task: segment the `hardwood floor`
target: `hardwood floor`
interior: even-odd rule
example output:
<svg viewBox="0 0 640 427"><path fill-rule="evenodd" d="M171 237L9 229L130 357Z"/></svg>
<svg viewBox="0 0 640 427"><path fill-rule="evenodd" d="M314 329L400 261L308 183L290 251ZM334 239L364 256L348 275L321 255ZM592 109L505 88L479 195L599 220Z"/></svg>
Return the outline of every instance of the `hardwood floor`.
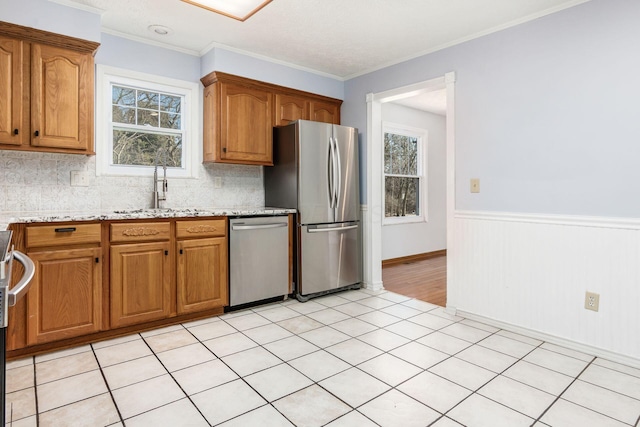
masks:
<svg viewBox="0 0 640 427"><path fill-rule="evenodd" d="M386 290L425 301L434 304L442 306L446 306L446 255L417 261L411 261L399 264L383 266L382 273L383 284Z"/></svg>

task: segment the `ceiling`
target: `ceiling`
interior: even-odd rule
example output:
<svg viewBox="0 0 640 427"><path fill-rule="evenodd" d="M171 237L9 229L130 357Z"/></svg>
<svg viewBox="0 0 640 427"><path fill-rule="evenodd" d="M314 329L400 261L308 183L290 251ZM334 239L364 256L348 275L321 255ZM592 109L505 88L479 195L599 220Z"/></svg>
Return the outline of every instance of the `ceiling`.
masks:
<svg viewBox="0 0 640 427"><path fill-rule="evenodd" d="M493 32L588 1L584 0L274 0L246 21L241 22L177 0L49 0L54 2L102 13L103 32L165 46L195 55L202 55L214 47L221 47L268 59L343 80ZM150 25L161 25L171 28L170 33L163 36L148 30Z"/></svg>

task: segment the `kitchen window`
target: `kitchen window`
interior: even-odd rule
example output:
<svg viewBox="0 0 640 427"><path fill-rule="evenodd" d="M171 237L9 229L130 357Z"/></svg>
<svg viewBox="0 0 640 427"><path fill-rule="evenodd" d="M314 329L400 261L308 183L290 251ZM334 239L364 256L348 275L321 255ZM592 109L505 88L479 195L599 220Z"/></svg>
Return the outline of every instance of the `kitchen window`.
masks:
<svg viewBox="0 0 640 427"><path fill-rule="evenodd" d="M197 131L198 127L196 111L198 107L198 84L98 65L97 74L98 99L96 121L98 143L97 162L97 173L107 175L121 175L150 176L156 163L160 165L166 162L168 175L175 177L195 177L194 166L197 162Z"/></svg>
<svg viewBox="0 0 640 427"><path fill-rule="evenodd" d="M426 221L426 166L427 130L386 123L383 125L384 141L384 224L393 224Z"/></svg>

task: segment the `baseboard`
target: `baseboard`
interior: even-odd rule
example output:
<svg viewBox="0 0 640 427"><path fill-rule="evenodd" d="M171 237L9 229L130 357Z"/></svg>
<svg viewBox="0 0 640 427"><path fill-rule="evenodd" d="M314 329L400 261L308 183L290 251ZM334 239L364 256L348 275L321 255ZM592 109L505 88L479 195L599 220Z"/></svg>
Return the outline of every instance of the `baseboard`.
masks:
<svg viewBox="0 0 640 427"><path fill-rule="evenodd" d="M384 260L382 262L382 267L406 263L419 261L437 257L442 256L446 256L447 249L440 250L431 252L412 255L396 258Z"/></svg>
<svg viewBox="0 0 640 427"><path fill-rule="evenodd" d="M522 327L483 316L456 309L448 306L447 311L455 310L456 315L502 329L517 333L580 352L605 359L625 365L640 369L640 359L632 357L574 341L538 331Z"/></svg>

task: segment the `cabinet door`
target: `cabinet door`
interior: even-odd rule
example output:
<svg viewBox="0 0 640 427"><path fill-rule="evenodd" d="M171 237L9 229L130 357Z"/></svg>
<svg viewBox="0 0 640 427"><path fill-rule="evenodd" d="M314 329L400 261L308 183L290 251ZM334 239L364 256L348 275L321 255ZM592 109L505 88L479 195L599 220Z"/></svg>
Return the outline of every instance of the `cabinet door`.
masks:
<svg viewBox="0 0 640 427"><path fill-rule="evenodd" d="M309 113L309 102L303 98L280 94L275 94L275 119L274 126L283 126L300 119L308 120L310 116Z"/></svg>
<svg viewBox="0 0 640 427"><path fill-rule="evenodd" d="M43 343L83 335L99 331L102 326L102 285L101 248L83 249L61 250L28 253L29 257L34 261L36 269L33 283L27 295L28 303L28 322L27 341L29 345Z"/></svg>
<svg viewBox="0 0 640 427"><path fill-rule="evenodd" d="M178 241L177 286L177 309L179 314L205 310L224 306L228 304L227 265L227 243L226 238L213 238Z"/></svg>
<svg viewBox="0 0 640 427"><path fill-rule="evenodd" d="M26 76L23 68L24 60L23 56L25 43L21 41L0 36L0 144L21 145L28 142L29 128L28 115L24 110L28 107L24 101L25 89L24 85Z"/></svg>
<svg viewBox="0 0 640 427"><path fill-rule="evenodd" d="M267 165L272 165L272 120L273 96L271 92L263 90L225 83L221 83L220 88L221 92L220 111L221 125L220 140L221 160L231 162Z"/></svg>
<svg viewBox="0 0 640 427"><path fill-rule="evenodd" d="M316 101L312 101L310 106L311 110L311 114L310 119L313 121L335 124L340 124L340 109L339 105L332 103Z"/></svg>
<svg viewBox="0 0 640 427"><path fill-rule="evenodd" d="M120 327L169 317L171 306L171 268L169 252L169 242L155 242L153 243L141 243L111 246L110 284L111 298L111 327Z"/></svg>
<svg viewBox="0 0 640 427"><path fill-rule="evenodd" d="M93 57L89 54L79 53L45 45L32 44L31 51L31 146L69 149L93 152Z"/></svg>

